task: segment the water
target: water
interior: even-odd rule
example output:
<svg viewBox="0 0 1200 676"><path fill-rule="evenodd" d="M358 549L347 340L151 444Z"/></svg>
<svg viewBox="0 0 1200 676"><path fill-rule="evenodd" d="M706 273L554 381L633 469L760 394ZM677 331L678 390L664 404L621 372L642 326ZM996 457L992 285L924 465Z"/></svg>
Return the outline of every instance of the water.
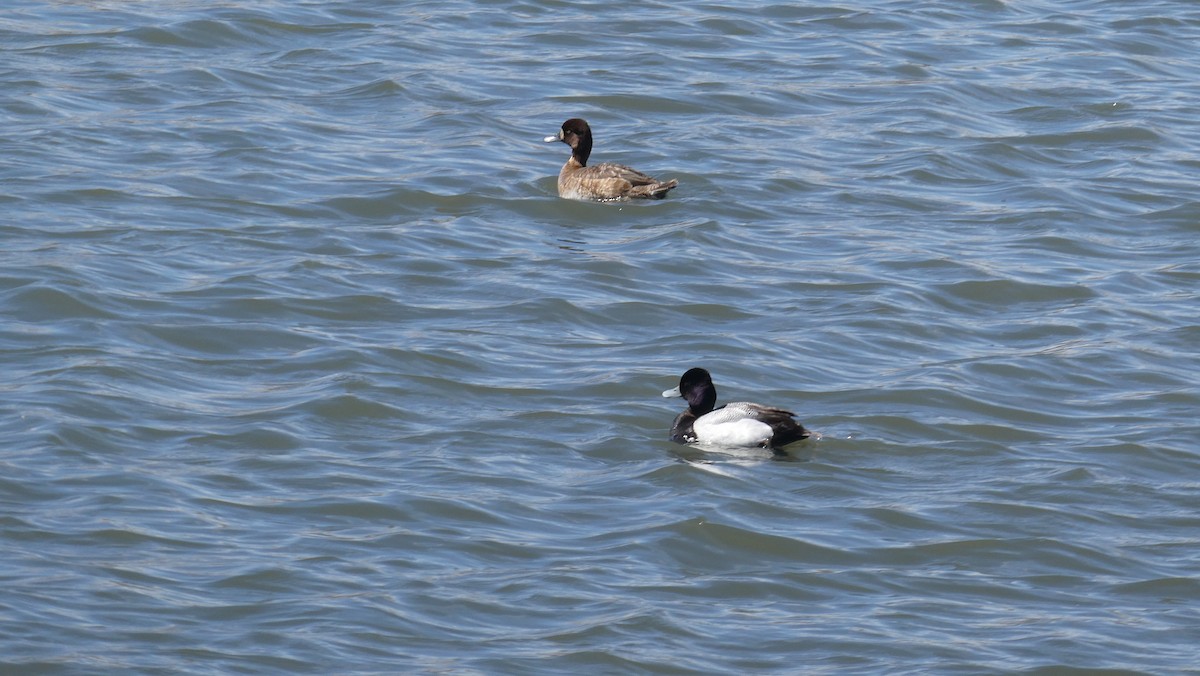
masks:
<svg viewBox="0 0 1200 676"><path fill-rule="evenodd" d="M1200 203L1197 199L1200 8L1186 1L799 4L519 1L484 2L132 3L10 3L0 13L0 205L0 432L0 662L5 673L804 673L1187 672L1200 665L1198 313ZM678 447L665 439L682 401L658 397L694 364L712 370L722 398L785 405L824 437L792 447L786 458ZM596 133L595 160L624 162L681 185L663 203L599 205L558 200L553 185L567 149L539 142L570 116L587 117Z"/></svg>

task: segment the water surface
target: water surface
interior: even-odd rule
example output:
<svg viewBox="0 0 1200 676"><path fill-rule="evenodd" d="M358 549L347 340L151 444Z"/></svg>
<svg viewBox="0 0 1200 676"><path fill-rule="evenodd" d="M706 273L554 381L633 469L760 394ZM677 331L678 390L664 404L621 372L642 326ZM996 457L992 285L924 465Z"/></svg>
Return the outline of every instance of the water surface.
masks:
<svg viewBox="0 0 1200 676"><path fill-rule="evenodd" d="M1200 204L1197 200L1200 9L1188 2L1027 2L803 4L524 1L520 2L17 3L0 12L0 155L0 392L0 580L0 664L10 673L808 673L1187 672L1200 664L1197 363ZM696 364L712 370L722 399L786 405L823 438L792 446L785 457L674 446L666 431L683 402L657 396ZM593 157L681 181L667 200L650 204L578 204L553 194L566 147L539 142L570 116L587 117L597 136Z"/></svg>

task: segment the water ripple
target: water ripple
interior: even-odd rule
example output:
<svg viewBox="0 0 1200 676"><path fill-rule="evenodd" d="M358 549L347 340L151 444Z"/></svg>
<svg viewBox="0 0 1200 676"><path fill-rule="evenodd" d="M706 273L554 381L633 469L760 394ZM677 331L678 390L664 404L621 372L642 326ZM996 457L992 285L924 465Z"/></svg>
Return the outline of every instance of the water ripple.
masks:
<svg viewBox="0 0 1200 676"><path fill-rule="evenodd" d="M1200 15L1185 3L1155 0L1131 10L1087 0L1052 6L1000 2L799 6L781 3L598 3L459 1L240 6L205 3L15 3L4 25L0 147L13 161L1 167L0 364L3 565L1 665L17 671L751 672L940 671L1176 671L1194 667L1196 406L1196 250L1194 46ZM822 436L776 454L675 446L665 436L683 402L657 396L693 364L713 370L723 401L751 399L789 407ZM566 149L539 142L569 116L586 116L597 132L594 156L681 180L671 199L648 204L586 204L557 199L553 181Z"/></svg>

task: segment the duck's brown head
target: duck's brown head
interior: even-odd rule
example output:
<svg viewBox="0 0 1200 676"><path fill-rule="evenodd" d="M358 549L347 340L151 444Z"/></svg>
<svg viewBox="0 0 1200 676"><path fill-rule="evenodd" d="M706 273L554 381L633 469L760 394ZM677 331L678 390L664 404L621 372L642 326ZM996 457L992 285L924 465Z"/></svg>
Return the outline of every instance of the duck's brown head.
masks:
<svg viewBox="0 0 1200 676"><path fill-rule="evenodd" d="M567 144L572 150L572 154L582 166L586 166L592 147L592 137L590 128L587 122L580 118L573 118L564 122L556 135L544 138L545 142L561 141Z"/></svg>

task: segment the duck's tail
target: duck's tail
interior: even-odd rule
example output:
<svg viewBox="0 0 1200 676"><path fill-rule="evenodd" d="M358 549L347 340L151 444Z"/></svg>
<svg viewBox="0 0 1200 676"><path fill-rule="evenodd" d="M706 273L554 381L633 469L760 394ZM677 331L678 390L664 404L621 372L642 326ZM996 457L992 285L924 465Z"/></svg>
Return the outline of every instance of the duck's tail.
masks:
<svg viewBox="0 0 1200 676"><path fill-rule="evenodd" d="M629 197L636 198L663 199L671 189L677 187L678 183L677 179L673 179L663 182L657 182L636 186L629 192Z"/></svg>

